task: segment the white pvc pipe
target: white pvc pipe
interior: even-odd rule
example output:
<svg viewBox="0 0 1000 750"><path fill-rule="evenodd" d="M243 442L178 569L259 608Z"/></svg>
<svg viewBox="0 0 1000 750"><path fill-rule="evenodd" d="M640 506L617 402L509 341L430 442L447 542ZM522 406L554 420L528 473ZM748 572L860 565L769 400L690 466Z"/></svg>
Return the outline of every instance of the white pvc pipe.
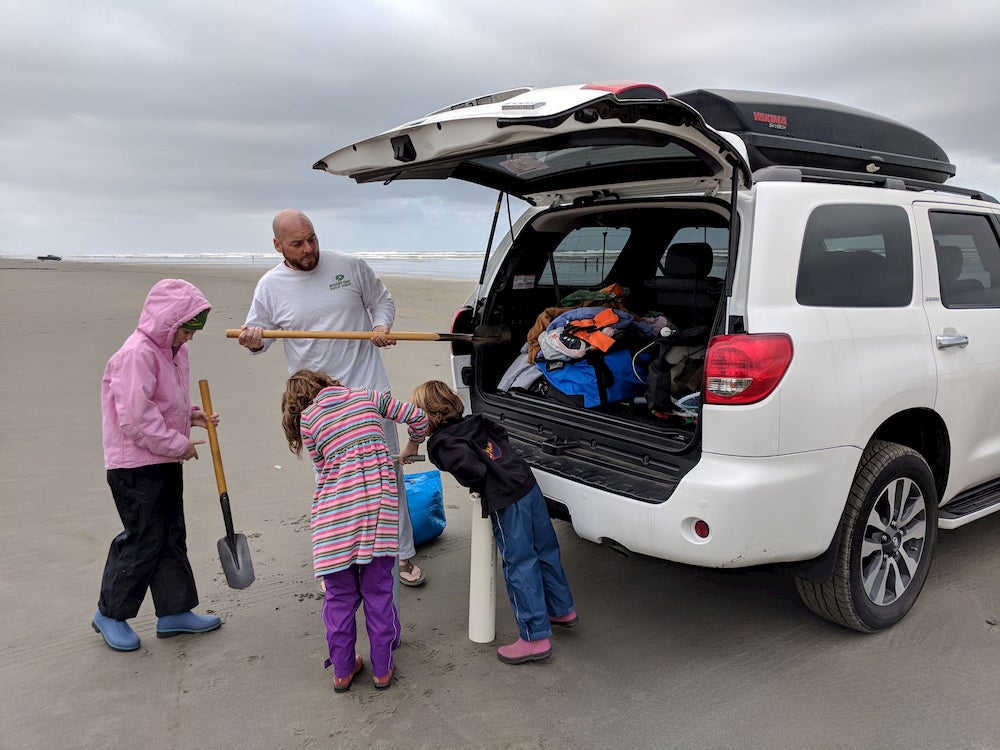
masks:
<svg viewBox="0 0 1000 750"><path fill-rule="evenodd" d="M469 640L478 643L490 643L496 638L496 550L490 518L482 518L482 511L479 493L471 493L472 506L470 584L469 601Z"/></svg>

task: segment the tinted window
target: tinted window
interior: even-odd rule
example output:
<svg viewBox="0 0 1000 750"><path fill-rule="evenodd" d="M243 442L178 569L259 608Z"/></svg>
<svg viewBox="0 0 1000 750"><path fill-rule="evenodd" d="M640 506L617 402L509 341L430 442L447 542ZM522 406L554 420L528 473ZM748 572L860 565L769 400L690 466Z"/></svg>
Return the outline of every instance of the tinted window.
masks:
<svg viewBox="0 0 1000 750"><path fill-rule="evenodd" d="M511 184L512 189L518 194L546 188L552 184L575 184L567 176L579 172L584 184L611 184L641 180L691 176L708 176L713 172L703 158L684 145L673 142L669 136L642 130L607 127L595 133L577 132L516 145L507 150L471 159L459 170L469 176L482 173L476 181L486 180L493 185Z"/></svg>
<svg viewBox="0 0 1000 750"><path fill-rule="evenodd" d="M930 219L936 252L942 304L950 308L979 307L1000 307L1000 245L989 217L983 215L946 212L931 212Z"/></svg>
<svg viewBox="0 0 1000 750"><path fill-rule="evenodd" d="M583 227L575 229L567 234L555 249L552 256L556 271L557 282L561 285L580 287L593 287L602 286L632 231L626 227ZM551 264L546 266L538 281L538 285L553 285Z"/></svg>
<svg viewBox="0 0 1000 750"><path fill-rule="evenodd" d="M845 204L821 206L813 211L807 223L801 252L795 297L801 305L840 307L900 307L908 305L912 298L913 261L910 227L907 214L901 207Z"/></svg>

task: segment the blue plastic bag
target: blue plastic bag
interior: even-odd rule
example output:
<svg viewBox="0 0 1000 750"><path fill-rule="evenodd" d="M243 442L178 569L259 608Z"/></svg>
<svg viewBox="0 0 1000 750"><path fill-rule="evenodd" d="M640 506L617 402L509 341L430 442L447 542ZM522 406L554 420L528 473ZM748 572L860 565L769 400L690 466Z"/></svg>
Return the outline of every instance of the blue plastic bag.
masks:
<svg viewBox="0 0 1000 750"><path fill-rule="evenodd" d="M406 497L412 526L415 546L419 546L439 536L446 527L446 519L444 509L441 476L437 469L423 472L410 474L404 476Z"/></svg>

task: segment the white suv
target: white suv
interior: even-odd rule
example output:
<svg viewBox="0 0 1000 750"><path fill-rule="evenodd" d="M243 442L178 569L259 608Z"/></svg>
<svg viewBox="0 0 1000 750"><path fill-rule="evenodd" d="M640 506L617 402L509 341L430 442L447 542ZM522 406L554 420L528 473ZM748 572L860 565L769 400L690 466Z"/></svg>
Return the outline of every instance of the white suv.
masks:
<svg viewBox="0 0 1000 750"><path fill-rule="evenodd" d="M927 576L939 528L951 529L1000 509L1000 206L988 195L944 184L956 171L938 145L910 128L865 112L811 99L751 92L702 90L671 96L651 85L614 83L509 91L458 104L328 155L314 166L362 182L453 177L492 187L531 204L487 257L479 283L454 321L457 334L505 326L511 339L488 345L453 344L455 378L472 410L498 419L534 470L554 516L569 520L580 537L620 550L708 567L778 566L794 574L803 600L816 614L860 631L873 632L898 622L913 605Z"/></svg>

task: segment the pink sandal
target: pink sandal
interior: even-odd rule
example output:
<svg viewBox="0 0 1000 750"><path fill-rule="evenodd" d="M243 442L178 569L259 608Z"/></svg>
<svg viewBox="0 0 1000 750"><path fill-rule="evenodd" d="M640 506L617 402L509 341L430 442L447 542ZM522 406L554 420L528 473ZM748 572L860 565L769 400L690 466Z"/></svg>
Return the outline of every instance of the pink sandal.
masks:
<svg viewBox="0 0 1000 750"><path fill-rule="evenodd" d="M399 564L399 578L401 583L406 586L415 587L423 585L426 577L424 572L413 563L412 559L401 560Z"/></svg>
<svg viewBox="0 0 1000 750"><path fill-rule="evenodd" d="M342 693L349 690L354 679L361 671L363 667L363 661L361 656L356 654L354 667L351 674L342 678L334 676L334 691L337 693Z"/></svg>

